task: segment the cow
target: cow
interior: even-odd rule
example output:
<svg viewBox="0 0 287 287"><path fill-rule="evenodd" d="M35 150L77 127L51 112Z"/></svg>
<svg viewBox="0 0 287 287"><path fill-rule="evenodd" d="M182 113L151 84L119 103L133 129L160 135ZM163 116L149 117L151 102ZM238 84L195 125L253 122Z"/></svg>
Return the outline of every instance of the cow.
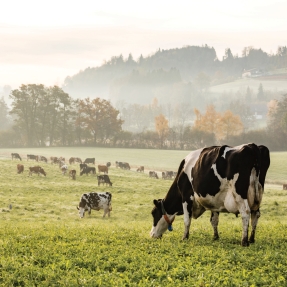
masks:
<svg viewBox="0 0 287 287"><path fill-rule="evenodd" d="M85 193L81 196L79 204L77 208L79 211L80 218L84 218L85 211L88 211L89 216L91 213L91 209L98 210L103 209L104 213L103 217L105 217L107 213L109 218L110 216L110 211L112 211L112 207L111 203L112 195L110 192L92 192L90 193Z"/></svg>
<svg viewBox="0 0 287 287"><path fill-rule="evenodd" d="M30 158L30 160L34 160L38 162L38 156L36 155L27 154L27 162Z"/></svg>
<svg viewBox="0 0 287 287"><path fill-rule="evenodd" d="M106 165L108 168L111 166L111 162L107 162Z"/></svg>
<svg viewBox="0 0 287 287"><path fill-rule="evenodd" d="M283 190L287 190L287 184L283 184Z"/></svg>
<svg viewBox="0 0 287 287"><path fill-rule="evenodd" d="M38 161L42 161L47 163L47 158L43 156L38 156Z"/></svg>
<svg viewBox="0 0 287 287"><path fill-rule="evenodd" d="M72 169L74 170L70 170L69 173L69 177L71 177L74 181L76 178L76 170Z"/></svg>
<svg viewBox="0 0 287 287"><path fill-rule="evenodd" d="M21 164L17 164L17 172L18 174L23 173L24 169L24 165Z"/></svg>
<svg viewBox="0 0 287 287"><path fill-rule="evenodd" d="M123 164L122 162L122 167L121 168L123 169L130 170L130 167L129 163L125 162Z"/></svg>
<svg viewBox="0 0 287 287"><path fill-rule="evenodd" d="M63 175L65 175L66 174L68 170L68 166L65 164L61 166L61 170Z"/></svg>
<svg viewBox="0 0 287 287"><path fill-rule="evenodd" d="M166 172L162 172L162 178L165 179L173 179L175 175L173 174L176 174L172 171L164 171Z"/></svg>
<svg viewBox="0 0 287 287"><path fill-rule="evenodd" d="M149 171L149 177L153 177L157 179L158 179L158 176L156 172L154 171Z"/></svg>
<svg viewBox="0 0 287 287"><path fill-rule="evenodd" d="M34 173L38 174L39 177L39 174L44 174L42 175L46 176L46 173L42 167L38 166L32 166L34 167L29 167L29 176L32 176L32 173Z"/></svg>
<svg viewBox="0 0 287 287"><path fill-rule="evenodd" d="M108 167L104 165L98 165L98 172L100 173L101 172L109 174L108 173Z"/></svg>
<svg viewBox="0 0 287 287"><path fill-rule="evenodd" d="M103 184L107 184L111 186L112 186L112 182L110 180L109 176L105 174L103 175L99 175L97 176L98 180L98 187L101 183Z"/></svg>
<svg viewBox="0 0 287 287"><path fill-rule="evenodd" d="M91 163L95 165L95 158L86 158L84 162L86 164Z"/></svg>
<svg viewBox="0 0 287 287"><path fill-rule="evenodd" d="M96 168L94 167L90 167L88 166L84 168L80 171L80 176L82 176L84 174L89 175L87 174L93 173L91 174L96 174Z"/></svg>
<svg viewBox="0 0 287 287"><path fill-rule="evenodd" d="M22 160L19 154L17 153L11 153L12 159L12 161L15 157L15 159L19 159L21 162Z"/></svg>
<svg viewBox="0 0 287 287"><path fill-rule="evenodd" d="M69 163L70 165L74 163L75 163L75 159L76 158L72 157L69 159Z"/></svg>
<svg viewBox="0 0 287 287"><path fill-rule="evenodd" d="M61 169L64 164L65 166L65 162L59 159L58 160L58 165L60 169Z"/></svg>
<svg viewBox="0 0 287 287"><path fill-rule="evenodd" d="M89 166L86 165L88 164L83 163L80 163L80 171Z"/></svg>
<svg viewBox="0 0 287 287"><path fill-rule="evenodd" d="M137 170L137 172L144 172L144 166L140 166Z"/></svg>
<svg viewBox="0 0 287 287"><path fill-rule="evenodd" d="M214 231L213 239L216 240L219 238L218 232L219 212L228 212L236 215L240 214L242 218L242 233L241 246L247 246L255 241L255 232L260 212L260 205L263 193L266 174L270 164L269 148L251 143L235 147L231 147L226 145L209 147L193 151L183 159L179 166L177 175L173 182L164 199L154 200L154 207L152 211L153 221L153 225L150 234L154 238L160 238L167 229L172 230L172 223L176 215L184 215L184 222L185 228L183 238L188 240L191 218L195 219L202 215L206 210L211 210L211 216L210 221ZM250 217L252 229L251 234L248 241L248 230Z"/></svg>

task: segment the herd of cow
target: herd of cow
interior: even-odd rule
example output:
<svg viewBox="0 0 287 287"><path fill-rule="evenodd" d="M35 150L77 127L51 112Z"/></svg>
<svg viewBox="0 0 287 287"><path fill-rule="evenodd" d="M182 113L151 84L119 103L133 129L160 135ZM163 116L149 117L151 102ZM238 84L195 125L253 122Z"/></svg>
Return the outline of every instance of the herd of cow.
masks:
<svg viewBox="0 0 287 287"><path fill-rule="evenodd" d="M188 240L191 218L197 219L208 209L211 213L210 221L214 232L213 239L219 239L218 229L219 217L220 212L234 213L237 217L240 213L242 220L242 235L241 246L247 246L255 241L255 232L260 213L260 207L264 190L265 179L270 163L269 149L265 146L252 143L233 147L227 145L207 147L193 151L182 160L177 172L168 171L161 174L163 179L174 179L164 199L154 199L154 207L152 211L153 223L150 235L154 238L161 238L166 230L172 231L172 224L177 215L183 215L185 228L183 238ZM110 216L112 194L108 192L93 192L82 194L78 207L81 219L87 210L90 215L92 209L98 210L103 209L105 215ZM80 163L82 173L95 171L86 165L91 162L95 164L93 158ZM107 183L109 163L104 168L104 175L99 175L103 183ZM116 161L116 167L130 170L130 164ZM41 167L33 167L30 173L45 173ZM149 171L149 177L159 178L155 171ZM248 232L250 220L252 229L250 238ZM144 172L144 167L140 166L136 172ZM12 154L12 158L21 158L16 154ZM112 186L111 181L107 184Z"/></svg>

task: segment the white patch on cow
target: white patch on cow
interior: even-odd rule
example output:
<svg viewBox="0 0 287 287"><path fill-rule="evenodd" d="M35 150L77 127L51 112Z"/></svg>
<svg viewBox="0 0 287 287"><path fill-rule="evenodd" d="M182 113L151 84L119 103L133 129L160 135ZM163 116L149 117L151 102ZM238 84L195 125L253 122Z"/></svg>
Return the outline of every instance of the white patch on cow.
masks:
<svg viewBox="0 0 287 287"><path fill-rule="evenodd" d="M187 204L188 206L187 202L184 202L183 204L184 220L184 224L186 225L190 225L190 215L187 209Z"/></svg>
<svg viewBox="0 0 287 287"><path fill-rule="evenodd" d="M195 165L203 149L200 149L196 150L187 155L185 159L185 164L183 169L184 171L187 175L191 183L192 183L193 178L192 180L191 173L192 169Z"/></svg>
<svg viewBox="0 0 287 287"><path fill-rule="evenodd" d="M194 199L194 196L192 194L190 197L191 201L195 200Z"/></svg>
<svg viewBox="0 0 287 287"><path fill-rule="evenodd" d="M220 182L224 181L223 180L223 179L219 174L216 167L216 164L213 164L211 167L212 170L213 168L215 176L219 179Z"/></svg>
<svg viewBox="0 0 287 287"><path fill-rule="evenodd" d="M234 147L226 147L222 156L224 159L226 157L226 153L231 150L239 150L244 146L246 146L246 144L242 144L242 145Z"/></svg>
<svg viewBox="0 0 287 287"><path fill-rule="evenodd" d="M162 216L160 220L158 222L156 226L152 226L152 228L150 232L150 236L153 238L157 238L161 237L164 232L168 229L168 224L166 220L165 221L164 216ZM175 219L176 213L172 215L168 214L166 214L170 222L171 222Z"/></svg>

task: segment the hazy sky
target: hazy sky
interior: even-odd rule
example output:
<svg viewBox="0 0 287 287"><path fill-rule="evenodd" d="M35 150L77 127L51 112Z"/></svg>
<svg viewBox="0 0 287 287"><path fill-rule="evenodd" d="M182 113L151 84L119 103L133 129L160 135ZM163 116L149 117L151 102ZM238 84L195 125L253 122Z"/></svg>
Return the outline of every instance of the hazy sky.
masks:
<svg viewBox="0 0 287 287"><path fill-rule="evenodd" d="M0 88L7 84L17 89L21 84L35 83L47 85L62 84L66 76L75 74L80 70L101 65L104 61L121 54L126 58L130 52L136 60L142 53L144 57L160 49L180 48L187 45L202 45L206 44L214 47L220 60L226 48L231 48L232 53L241 56L241 52L244 47L249 46L260 48L269 53L276 52L278 46L287 45L287 1L265 0L256 0L224 1L220 0L166 1L111 1L61 0L37 1L27 0L23 1L3 0L0 6Z"/></svg>

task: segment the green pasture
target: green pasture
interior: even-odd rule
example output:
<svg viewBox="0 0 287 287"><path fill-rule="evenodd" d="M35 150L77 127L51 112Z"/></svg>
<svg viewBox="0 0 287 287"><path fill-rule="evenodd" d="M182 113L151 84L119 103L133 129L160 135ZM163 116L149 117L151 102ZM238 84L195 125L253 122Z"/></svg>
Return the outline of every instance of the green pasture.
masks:
<svg viewBox="0 0 287 287"><path fill-rule="evenodd" d="M184 227L182 216L177 217L173 225L175 231L166 233L161 240L154 240L149 237L152 221L151 212L153 199L163 198L171 184L170 180L148 178L148 172L138 174L135 169L140 165L144 165L146 169L163 170L176 170L182 158L187 155L189 151L134 150L120 149L83 148L45 148L39 149L0 149L0 286L287 286L286 256L287 240L286 192L281 189L287 174L286 165L287 153L271 153L271 166L268 172L255 243L247 248L241 247L241 219L229 214L221 214L219 228L220 240L212 241L212 230L207 211L201 218L192 221L190 238L186 241L181 241ZM28 177L28 167L36 163L26 160L26 154L35 154L47 156L82 157L95 157L97 163L113 162L108 174L114 186L98 186L96 176L79 176L79 168L76 164L69 167L77 170L76 181L62 175L57 165L40 163L47 173L47 177L34 175ZM109 191L113 194L111 217L102 218L103 211L92 211L91 215L80 219L76 207L82 193L93 191ZM25 169L24 174L17 174L16 167L18 162L10 158L11 152L18 152L22 156ZM114 164L115 160L131 162L132 170L128 171L117 169Z"/></svg>

